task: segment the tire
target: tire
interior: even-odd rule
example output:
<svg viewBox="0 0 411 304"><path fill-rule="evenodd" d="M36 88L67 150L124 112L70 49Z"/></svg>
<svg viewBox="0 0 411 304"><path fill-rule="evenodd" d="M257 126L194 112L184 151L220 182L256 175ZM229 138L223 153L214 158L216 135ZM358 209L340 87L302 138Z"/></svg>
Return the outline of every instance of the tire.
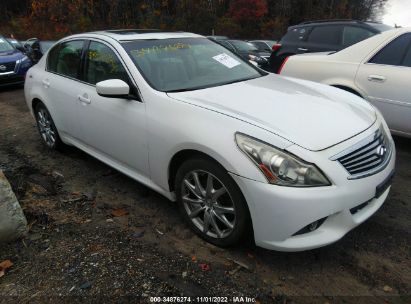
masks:
<svg viewBox="0 0 411 304"><path fill-rule="evenodd" d="M49 112L43 103L39 103L34 107L34 112L36 120L37 128L41 137L43 143L49 148L53 150L59 150L59 151L63 150L65 146L60 137L58 133L57 129L51 116Z"/></svg>
<svg viewBox="0 0 411 304"><path fill-rule="evenodd" d="M248 236L250 225L250 218L248 208L245 200L239 188L235 182L223 168L215 162L204 158L194 158L184 162L177 172L175 182L175 189L180 211L182 215L187 223L195 233L208 242L221 247L226 247L234 245L239 242L242 238ZM211 184L211 188L207 186Z"/></svg>

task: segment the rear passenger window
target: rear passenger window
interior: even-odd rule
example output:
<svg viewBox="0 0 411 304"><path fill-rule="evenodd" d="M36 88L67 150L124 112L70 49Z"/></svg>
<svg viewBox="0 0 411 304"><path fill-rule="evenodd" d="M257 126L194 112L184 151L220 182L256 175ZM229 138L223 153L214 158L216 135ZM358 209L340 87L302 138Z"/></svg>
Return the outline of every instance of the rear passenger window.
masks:
<svg viewBox="0 0 411 304"><path fill-rule="evenodd" d="M87 51L85 66L85 81L93 85L99 82L110 79L119 79L124 81L130 85L129 77L125 69L117 56L109 47L102 43L92 41Z"/></svg>
<svg viewBox="0 0 411 304"><path fill-rule="evenodd" d="M76 40L62 43L52 49L49 53L47 63L47 71L58 73L58 74L72 78L79 79L81 56L83 48L84 41L80 40Z"/></svg>
<svg viewBox="0 0 411 304"><path fill-rule="evenodd" d="M411 34L404 34L393 41L386 46L381 50L369 61L370 63L387 65L391 65L400 66L404 58L407 48L411 42Z"/></svg>
<svg viewBox="0 0 411 304"><path fill-rule="evenodd" d="M306 37L311 27L306 26L308 27L302 27L296 28L289 30L285 36L280 40L283 42L296 42L305 40Z"/></svg>
<svg viewBox="0 0 411 304"><path fill-rule="evenodd" d="M310 34L308 39L310 43L314 43L332 45L340 45L341 43L342 26L334 25L332 26L318 26L313 29Z"/></svg>
<svg viewBox="0 0 411 304"><path fill-rule="evenodd" d="M347 46L347 47L366 39L374 35L374 33L366 29L359 27L350 26L346 26L344 27L343 36L343 43L342 41L343 46Z"/></svg>

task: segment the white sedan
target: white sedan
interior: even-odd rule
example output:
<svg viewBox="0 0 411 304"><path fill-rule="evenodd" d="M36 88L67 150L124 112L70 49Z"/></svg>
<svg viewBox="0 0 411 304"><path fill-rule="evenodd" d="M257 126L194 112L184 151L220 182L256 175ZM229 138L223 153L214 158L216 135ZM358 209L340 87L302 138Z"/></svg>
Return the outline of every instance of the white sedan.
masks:
<svg viewBox="0 0 411 304"><path fill-rule="evenodd" d="M27 74L25 88L27 105L35 118L42 140L50 149L62 149L66 145L73 145L178 203L183 217L191 228L204 239L219 246L236 244L249 233L253 233L256 244L269 249L292 251L311 249L335 242L378 210L388 196L395 160L395 147L384 119L373 107L361 98L331 87L300 80L289 80L262 71L221 46L201 36L189 33L124 30L80 34L61 39Z"/></svg>
<svg viewBox="0 0 411 304"><path fill-rule="evenodd" d="M320 53L306 54L289 57L283 65L280 71L282 75L300 78L335 86L365 98L381 111L393 134L402 136L411 137L411 89L410 85L411 75L411 29L396 29L379 34L336 53Z"/></svg>

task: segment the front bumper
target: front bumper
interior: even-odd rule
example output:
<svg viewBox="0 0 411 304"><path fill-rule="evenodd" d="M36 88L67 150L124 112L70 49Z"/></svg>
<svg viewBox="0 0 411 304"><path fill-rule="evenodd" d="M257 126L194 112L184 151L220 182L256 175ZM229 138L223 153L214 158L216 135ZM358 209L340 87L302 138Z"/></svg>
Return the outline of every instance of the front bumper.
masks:
<svg viewBox="0 0 411 304"><path fill-rule="evenodd" d="M4 75L0 74L0 87L16 85L20 85L24 84L25 78L25 76L16 74L12 73L14 74L8 74Z"/></svg>
<svg viewBox="0 0 411 304"><path fill-rule="evenodd" d="M300 251L312 249L330 244L340 239L351 230L366 220L378 210L387 198L390 188L389 186L380 196L376 197L376 189L393 173L395 165L395 147L393 143L393 151L390 161L383 170L371 176L355 180L349 180L342 166L334 161L327 166L334 166L334 177L338 176L340 178L331 178L334 182L332 186L307 188L282 187L248 179L237 175L231 174L241 189L247 201L252 219L256 245L268 249L283 251ZM310 232L298 234L305 227L318 220L324 220L318 228Z"/></svg>

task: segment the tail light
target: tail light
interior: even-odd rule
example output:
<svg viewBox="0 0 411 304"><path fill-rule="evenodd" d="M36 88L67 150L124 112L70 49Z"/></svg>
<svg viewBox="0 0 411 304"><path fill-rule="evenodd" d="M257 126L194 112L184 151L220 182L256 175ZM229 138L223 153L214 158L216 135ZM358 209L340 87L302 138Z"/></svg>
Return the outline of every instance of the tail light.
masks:
<svg viewBox="0 0 411 304"><path fill-rule="evenodd" d="M277 74L280 74L282 70L289 58L289 57L290 56L286 57L278 70Z"/></svg>
<svg viewBox="0 0 411 304"><path fill-rule="evenodd" d="M274 52L278 50L282 47L282 44L277 43L276 45L275 43L272 47L272 51Z"/></svg>

